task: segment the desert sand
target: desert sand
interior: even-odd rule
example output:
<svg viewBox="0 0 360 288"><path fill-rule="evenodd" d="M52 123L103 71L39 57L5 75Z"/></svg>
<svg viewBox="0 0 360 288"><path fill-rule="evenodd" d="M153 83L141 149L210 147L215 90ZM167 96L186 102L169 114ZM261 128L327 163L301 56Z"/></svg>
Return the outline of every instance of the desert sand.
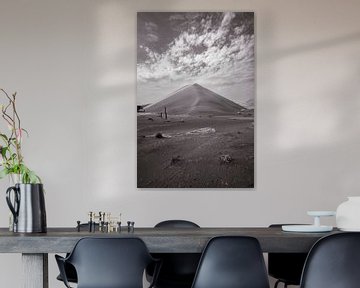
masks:
<svg viewBox="0 0 360 288"><path fill-rule="evenodd" d="M163 100L147 108L145 113L138 113L137 120L137 149L138 153L137 170L138 188L249 188L254 187L254 119L253 110L249 110L197 84L182 87ZM167 119L164 113L166 107Z"/></svg>

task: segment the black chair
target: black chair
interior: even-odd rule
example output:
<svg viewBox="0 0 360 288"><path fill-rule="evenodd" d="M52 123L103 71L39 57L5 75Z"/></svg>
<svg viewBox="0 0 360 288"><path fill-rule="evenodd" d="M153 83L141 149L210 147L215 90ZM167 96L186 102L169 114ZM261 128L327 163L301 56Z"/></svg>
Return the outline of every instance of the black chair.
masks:
<svg viewBox="0 0 360 288"><path fill-rule="evenodd" d="M70 287L65 270L65 262L73 265L76 270L78 283L77 288L91 288L95 287L108 288L143 288L143 274L146 267L151 263L157 261L151 257L145 244L141 239L137 238L83 238L78 241L73 250L68 257L64 258L58 255L55 256L60 272L61 276L66 287ZM158 272L159 265L157 265L154 273L156 281L156 276ZM154 286L151 283L150 287Z"/></svg>
<svg viewBox="0 0 360 288"><path fill-rule="evenodd" d="M162 266L158 276L154 287L159 288L190 288L192 284L196 271L201 255L200 253L157 253L152 255L158 259L161 259L162 263ZM167 220L159 223L155 225L155 228L161 229L164 228L200 228L198 225L190 221L184 220ZM153 268L151 265L147 270L147 279L151 281L153 274Z"/></svg>
<svg viewBox="0 0 360 288"><path fill-rule="evenodd" d="M275 283L274 288L277 288L280 283L283 283L285 288L289 285L300 285L300 281L302 272L307 255L307 253L268 253L268 274L277 280ZM268 227L273 228L280 228L283 224L273 224Z"/></svg>
<svg viewBox="0 0 360 288"><path fill-rule="evenodd" d="M73 265L67 262L64 262L64 272L66 276L68 282L75 283L77 283L77 274L75 269ZM64 282L63 278L60 273L56 278L58 280ZM66 256L67 258L69 254L67 254Z"/></svg>
<svg viewBox="0 0 360 288"><path fill-rule="evenodd" d="M69 263L65 262L64 265L65 269L65 273L67 277L68 282L75 283L77 283L77 274L75 269L74 266ZM89 224L87 223L83 223L79 225L81 230L85 229L88 230L89 228ZM63 280L61 274L59 274L56 279L63 282ZM99 224L97 223L95 223L95 229L99 229ZM69 253L67 253L66 256L67 258L69 255Z"/></svg>
<svg viewBox="0 0 360 288"><path fill-rule="evenodd" d="M360 287L360 232L349 232L347 233L343 233L333 234L322 238L316 242L310 251L307 259L305 265L301 281L300 288L356 288Z"/></svg>
<svg viewBox="0 0 360 288"><path fill-rule="evenodd" d="M192 288L269 288L269 285L266 268L260 245L256 238L244 236L221 236L210 239L202 255L195 277Z"/></svg>
<svg viewBox="0 0 360 288"><path fill-rule="evenodd" d="M186 220L166 220L156 224L154 227L157 228L200 228L200 226L193 222Z"/></svg>

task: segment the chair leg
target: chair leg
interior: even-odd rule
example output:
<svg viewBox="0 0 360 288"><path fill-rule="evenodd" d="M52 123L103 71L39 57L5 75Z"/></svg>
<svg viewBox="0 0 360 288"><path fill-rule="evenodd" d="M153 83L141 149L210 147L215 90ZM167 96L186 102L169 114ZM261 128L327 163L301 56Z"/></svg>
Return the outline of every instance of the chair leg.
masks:
<svg viewBox="0 0 360 288"><path fill-rule="evenodd" d="M280 280L277 280L274 285L274 288L277 288L279 284L280 283L284 283L284 286L282 287L287 288L288 287L287 283Z"/></svg>

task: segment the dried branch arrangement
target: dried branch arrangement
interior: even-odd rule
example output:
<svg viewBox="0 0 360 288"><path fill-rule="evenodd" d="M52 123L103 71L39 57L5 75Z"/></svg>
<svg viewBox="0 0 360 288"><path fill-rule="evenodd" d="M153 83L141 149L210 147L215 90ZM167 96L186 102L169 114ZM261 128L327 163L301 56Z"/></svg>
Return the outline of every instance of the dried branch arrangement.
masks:
<svg viewBox="0 0 360 288"><path fill-rule="evenodd" d="M4 89L0 88L0 92L5 96L6 104L0 104L1 115L7 125L8 129L7 134L0 130L0 140L3 142L0 145L0 166L2 169L0 172L0 179L8 175L19 175L18 180L22 183L41 183L41 179L31 170L25 165L21 149L22 142L24 134L28 136L28 132L21 126L21 120L16 108L16 92L11 95L7 93Z"/></svg>

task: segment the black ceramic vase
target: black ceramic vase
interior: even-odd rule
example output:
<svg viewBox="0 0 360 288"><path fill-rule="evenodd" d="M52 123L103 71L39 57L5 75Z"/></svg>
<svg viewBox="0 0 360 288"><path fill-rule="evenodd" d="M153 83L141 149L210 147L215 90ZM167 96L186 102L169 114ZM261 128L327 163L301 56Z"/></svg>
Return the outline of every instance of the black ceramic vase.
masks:
<svg viewBox="0 0 360 288"><path fill-rule="evenodd" d="M15 186L9 187L6 192L6 200L9 207L13 216L13 231L23 233L43 233L47 232L46 215L45 203L43 185L41 184L15 184Z"/></svg>

